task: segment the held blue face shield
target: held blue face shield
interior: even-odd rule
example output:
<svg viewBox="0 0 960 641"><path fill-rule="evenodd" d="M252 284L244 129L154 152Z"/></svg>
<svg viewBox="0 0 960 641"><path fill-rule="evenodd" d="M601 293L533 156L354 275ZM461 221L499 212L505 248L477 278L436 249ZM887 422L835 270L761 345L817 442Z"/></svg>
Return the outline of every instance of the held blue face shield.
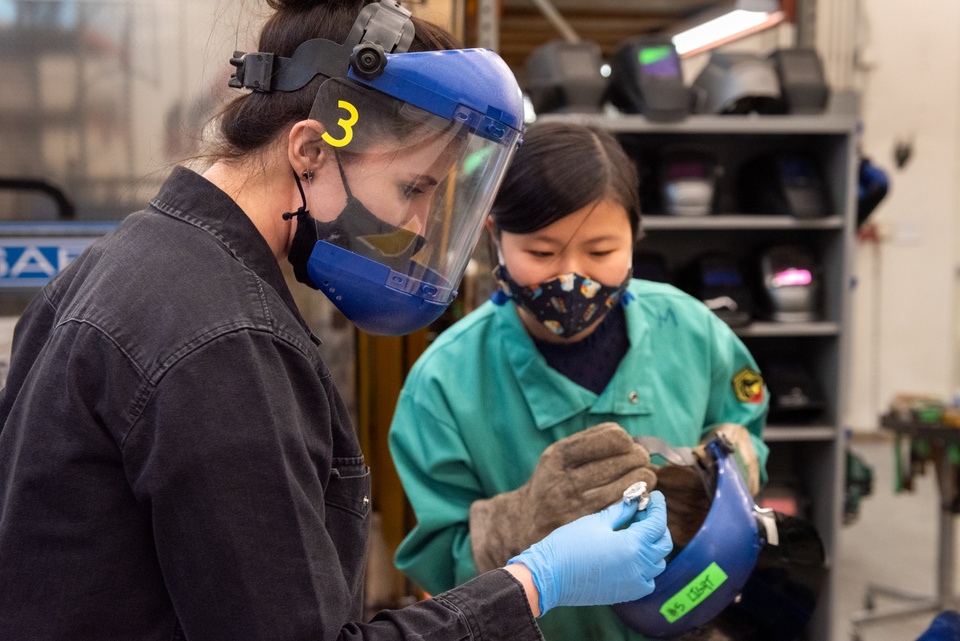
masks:
<svg viewBox="0 0 960 641"><path fill-rule="evenodd" d="M522 94L516 80L504 61L492 51L478 49L406 52L414 37L410 13L391 0L365 6L344 45L318 39L304 42L290 59L261 53L236 54L231 62L238 69L230 85L260 91L295 91L320 73L328 78L319 88L310 118L323 126L321 158L337 163L343 183L354 202L339 217L364 216L365 220L316 221L308 216L299 217L298 225L314 224L320 232L304 267L311 287L321 290L357 327L372 334L397 335L412 332L434 321L452 302L510 159L520 142L523 120ZM350 232L325 235L322 230L333 226ZM369 225L371 214L383 224Z"/></svg>
<svg viewBox="0 0 960 641"><path fill-rule="evenodd" d="M736 598L752 573L763 545L762 512L755 504L731 454L733 446L719 437L707 445L707 450L716 460L716 487L711 507L698 533L668 564L663 573L656 578L654 591L642 599L612 606L617 615L632 629L650 638L668 638L675 637L711 621Z"/></svg>

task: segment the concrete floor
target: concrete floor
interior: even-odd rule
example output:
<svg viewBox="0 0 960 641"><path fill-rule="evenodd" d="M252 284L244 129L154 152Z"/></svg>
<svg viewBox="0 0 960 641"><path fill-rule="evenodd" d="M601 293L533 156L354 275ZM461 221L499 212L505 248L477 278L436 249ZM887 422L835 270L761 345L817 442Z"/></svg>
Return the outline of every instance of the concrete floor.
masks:
<svg viewBox="0 0 960 641"><path fill-rule="evenodd" d="M873 468L873 494L862 501L858 520L851 525L843 526L840 533L836 567L839 591L832 641L847 641L852 639L853 626L849 622L850 614L863 609L867 584L877 584L932 596L936 588L939 496L934 468L930 464L925 475L918 477L913 493L893 493L893 441L855 437L851 448ZM913 641L926 629L936 612L930 611L905 617L869 622L859 627L859 641ZM903 607L904 601L893 600L879 596L876 601L876 611L883 612L890 608ZM960 573L955 571L953 586L956 593Z"/></svg>

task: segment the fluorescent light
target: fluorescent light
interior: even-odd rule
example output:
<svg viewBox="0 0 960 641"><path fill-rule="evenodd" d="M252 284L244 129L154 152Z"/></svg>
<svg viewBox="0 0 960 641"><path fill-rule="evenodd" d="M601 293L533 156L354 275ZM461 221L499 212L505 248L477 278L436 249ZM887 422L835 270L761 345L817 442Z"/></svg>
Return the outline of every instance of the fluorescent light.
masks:
<svg viewBox="0 0 960 641"><path fill-rule="evenodd" d="M715 47L774 25L782 21L784 16L782 11L768 12L736 9L706 22L676 34L671 38L679 56L690 55Z"/></svg>

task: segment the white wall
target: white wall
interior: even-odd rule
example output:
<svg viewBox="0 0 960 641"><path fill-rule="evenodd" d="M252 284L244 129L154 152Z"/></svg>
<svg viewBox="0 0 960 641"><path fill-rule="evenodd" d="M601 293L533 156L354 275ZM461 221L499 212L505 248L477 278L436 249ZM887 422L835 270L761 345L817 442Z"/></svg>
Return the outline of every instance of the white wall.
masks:
<svg viewBox="0 0 960 641"><path fill-rule="evenodd" d="M890 175L891 191L869 222L878 224L879 242L859 242L855 266L853 372L848 425L858 430L876 430L877 417L897 392L924 393L950 398L957 386L956 357L955 273L958 231L958 155L960 140L958 118L960 67L960 4L953 0L929 0L919 3L861 0L856 28L859 65L853 77L862 92L863 152ZM903 169L897 169L892 153L898 141L910 141L913 155ZM838 0L820 0L822 18Z"/></svg>

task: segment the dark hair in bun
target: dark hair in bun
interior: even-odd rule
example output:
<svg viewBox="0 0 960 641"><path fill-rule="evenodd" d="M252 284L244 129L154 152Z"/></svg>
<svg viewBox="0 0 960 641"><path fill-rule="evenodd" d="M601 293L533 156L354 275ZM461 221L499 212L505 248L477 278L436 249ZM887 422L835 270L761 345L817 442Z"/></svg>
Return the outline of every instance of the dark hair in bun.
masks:
<svg viewBox="0 0 960 641"><path fill-rule="evenodd" d="M266 0L267 5L275 11L305 11L321 5L331 6L342 5L346 5L356 8L358 12L366 2L355 0Z"/></svg>
<svg viewBox="0 0 960 641"><path fill-rule="evenodd" d="M216 158L238 158L265 147L289 124L308 118L319 86L326 78L320 74L302 89L292 92L252 93L240 96L228 104L220 113L219 126L221 141L211 154ZM265 0L275 12L262 27L257 51L271 52L279 56L290 57L299 45L310 39L320 38L339 43L344 42L359 12L370 0ZM441 27L414 17L415 37L408 51L423 51L453 49L459 46L454 37Z"/></svg>

